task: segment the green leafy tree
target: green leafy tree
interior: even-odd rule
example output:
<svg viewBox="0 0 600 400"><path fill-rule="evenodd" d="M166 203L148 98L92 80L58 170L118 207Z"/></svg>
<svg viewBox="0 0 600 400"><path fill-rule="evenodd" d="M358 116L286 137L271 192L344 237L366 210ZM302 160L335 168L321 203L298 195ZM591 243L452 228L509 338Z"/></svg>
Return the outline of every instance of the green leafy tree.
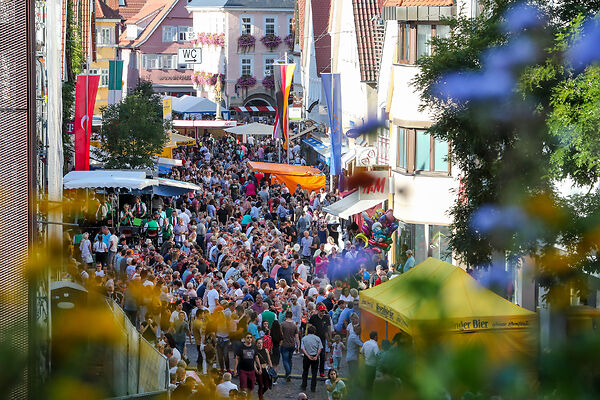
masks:
<svg viewBox="0 0 600 400"><path fill-rule="evenodd" d="M433 124L429 133L452 144L449 157L461 172L462 194L450 210L453 221L449 244L458 259L471 266L489 266L496 254L531 255L537 258L540 282L553 291L550 295L565 300L569 286L584 289L582 271L593 272L600 270L597 256L598 236L594 227L599 215L597 193L561 198L555 187L558 180L571 177L576 185L594 187L600 176L600 138L597 134L600 123L600 69L590 66L582 74L576 75L565 61L565 52L579 34L583 18L576 13L592 14L598 11L594 2L579 2L574 14L573 2L565 0L555 5L539 2L549 15L540 25L515 34L502 29L506 10L518 1L495 0L487 4L485 13L474 19L459 17L448 22L454 31L450 38L432 40L433 54L420 60L421 71L414 82L422 94L423 105L432 110ZM459 71L480 73L491 48L514 43L515 37L527 37L537 49L528 62L511 67L510 72L517 84L502 99L492 98L459 101L449 100L436 95L436 87L452 72ZM490 233L483 233L474 228L474 219L487 204L499 208L516 207L523 212L514 226L505 227ZM492 215L483 216L492 221Z"/></svg>
<svg viewBox="0 0 600 400"><path fill-rule="evenodd" d="M170 126L163 121L161 97L153 92L151 83L142 81L131 95L126 97L122 102L102 108L103 122L101 133L101 147L104 152L100 157L105 164L107 168L151 168L154 163L155 155L161 152L168 138L166 132Z"/></svg>

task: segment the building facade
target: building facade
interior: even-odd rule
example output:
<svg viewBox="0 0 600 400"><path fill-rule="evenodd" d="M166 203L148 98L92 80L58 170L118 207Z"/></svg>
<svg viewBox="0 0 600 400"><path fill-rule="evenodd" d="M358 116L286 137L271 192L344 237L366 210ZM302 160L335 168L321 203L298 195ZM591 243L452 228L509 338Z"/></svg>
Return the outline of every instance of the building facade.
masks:
<svg viewBox="0 0 600 400"><path fill-rule="evenodd" d="M222 79L222 93L228 107L245 106L275 106L272 75L274 63L284 59L286 52L291 52L293 45L293 20L294 4L292 0L191 0L186 7L193 15L193 46L202 49L202 63L195 64L193 75L197 95L214 99L217 77Z"/></svg>
<svg viewBox="0 0 600 400"><path fill-rule="evenodd" d="M398 231L395 259L400 260L407 249L413 250L418 263L430 255L451 262L452 256L448 250L447 240L451 219L448 213L456 198L459 186L459 172L448 158L450 144L430 136L427 132L433 121L428 110L420 110L420 94L412 83L419 71L415 63L420 57L431 53L431 37L450 35L450 29L442 20L456 16L457 6L452 0L422 1L416 1L402 2L402 6L383 6L382 16L386 21L386 32L379 81L378 105L380 115L387 115L389 128L379 133L377 140L378 158L379 164L389 164L395 190L393 201L394 214L403 224ZM412 6L403 6L407 3Z"/></svg>
<svg viewBox="0 0 600 400"><path fill-rule="evenodd" d="M125 21L125 28L119 39L120 56L124 63L123 70L124 96L135 88L141 79L152 82L155 92L166 95L180 96L195 94L192 82L193 64L179 64L178 53L179 48L189 48L192 35L192 16L186 8L188 0L148 0L138 13Z"/></svg>

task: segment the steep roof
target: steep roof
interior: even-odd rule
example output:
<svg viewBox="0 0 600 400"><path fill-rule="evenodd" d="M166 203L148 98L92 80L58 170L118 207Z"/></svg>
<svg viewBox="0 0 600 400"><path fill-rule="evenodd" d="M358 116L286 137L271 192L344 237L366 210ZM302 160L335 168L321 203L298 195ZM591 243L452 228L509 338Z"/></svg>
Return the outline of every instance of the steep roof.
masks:
<svg viewBox="0 0 600 400"><path fill-rule="evenodd" d="M318 0L311 1L312 10L313 28L315 51L316 66L318 75L331 72L331 37L328 32L329 17L331 6L331 1Z"/></svg>
<svg viewBox="0 0 600 400"><path fill-rule="evenodd" d="M268 9L294 9L294 0L192 0L188 3L188 7L213 7L236 8Z"/></svg>
<svg viewBox="0 0 600 400"><path fill-rule="evenodd" d="M112 8L106 3L100 0L95 0L95 6L96 18L107 19L122 19L118 11Z"/></svg>
<svg viewBox="0 0 600 400"><path fill-rule="evenodd" d="M454 0L383 0L383 6L404 6L409 7L422 6L420 7L431 6L433 7L438 6L450 6L454 5Z"/></svg>
<svg viewBox="0 0 600 400"><path fill-rule="evenodd" d="M146 27L136 40L127 39L127 30L122 34L119 41L121 46L128 47L134 47L144 42L154 31L163 19L173 8L180 0L148 0L147 2L137 14L130 18L127 22L132 23L146 19L151 19Z"/></svg>
<svg viewBox="0 0 600 400"><path fill-rule="evenodd" d="M375 42L376 32L374 18L380 15L377 0L352 0L354 15L359 60L361 76L361 81L374 82L377 78L377 51L375 47Z"/></svg>
<svg viewBox="0 0 600 400"><path fill-rule="evenodd" d="M304 42L303 38L304 36L304 26L305 12L306 0L298 0L296 4L295 13L297 13L297 19L299 23L296 33L296 35L299 39L299 43L301 51L303 50L303 46Z"/></svg>
<svg viewBox="0 0 600 400"><path fill-rule="evenodd" d="M139 12L148 0L125 0L125 6L119 6L119 12L123 19L128 20Z"/></svg>

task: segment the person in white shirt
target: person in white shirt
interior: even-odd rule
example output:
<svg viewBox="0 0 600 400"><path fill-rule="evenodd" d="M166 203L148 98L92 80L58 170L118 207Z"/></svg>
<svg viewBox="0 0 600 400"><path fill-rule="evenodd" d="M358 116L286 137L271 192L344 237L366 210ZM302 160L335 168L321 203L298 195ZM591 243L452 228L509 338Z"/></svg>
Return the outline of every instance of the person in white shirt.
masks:
<svg viewBox="0 0 600 400"><path fill-rule="evenodd" d="M230 399L229 392L232 390L238 390L238 386L231 382L232 376L229 372L223 373L223 382L217 385L216 389L217 395L219 399Z"/></svg>
<svg viewBox="0 0 600 400"><path fill-rule="evenodd" d="M206 296L207 298L207 305L210 313L212 314L214 310L217 306L219 302L219 294L212 283L209 283L207 292Z"/></svg>
<svg viewBox="0 0 600 400"><path fill-rule="evenodd" d="M366 341L361 348L361 352L365 358L365 380L367 391L371 392L376 373L377 355L379 352L378 343L377 345L378 335L376 331L371 331L369 336L370 340Z"/></svg>
<svg viewBox="0 0 600 400"><path fill-rule="evenodd" d="M308 266L301 261L300 260L300 264L298 266L296 271L299 275L303 282L306 282L308 277Z"/></svg>

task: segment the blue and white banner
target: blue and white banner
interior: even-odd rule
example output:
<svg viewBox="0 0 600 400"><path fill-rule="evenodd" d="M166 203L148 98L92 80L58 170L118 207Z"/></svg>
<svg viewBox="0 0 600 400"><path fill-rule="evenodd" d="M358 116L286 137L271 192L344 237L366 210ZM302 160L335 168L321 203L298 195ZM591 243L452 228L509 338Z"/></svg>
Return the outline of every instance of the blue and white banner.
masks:
<svg viewBox="0 0 600 400"><path fill-rule="evenodd" d="M332 175L341 175L342 171L341 158L342 136L342 115L341 92L341 79L339 73L329 74L321 74L326 101L329 118L331 135L331 152L330 171Z"/></svg>

